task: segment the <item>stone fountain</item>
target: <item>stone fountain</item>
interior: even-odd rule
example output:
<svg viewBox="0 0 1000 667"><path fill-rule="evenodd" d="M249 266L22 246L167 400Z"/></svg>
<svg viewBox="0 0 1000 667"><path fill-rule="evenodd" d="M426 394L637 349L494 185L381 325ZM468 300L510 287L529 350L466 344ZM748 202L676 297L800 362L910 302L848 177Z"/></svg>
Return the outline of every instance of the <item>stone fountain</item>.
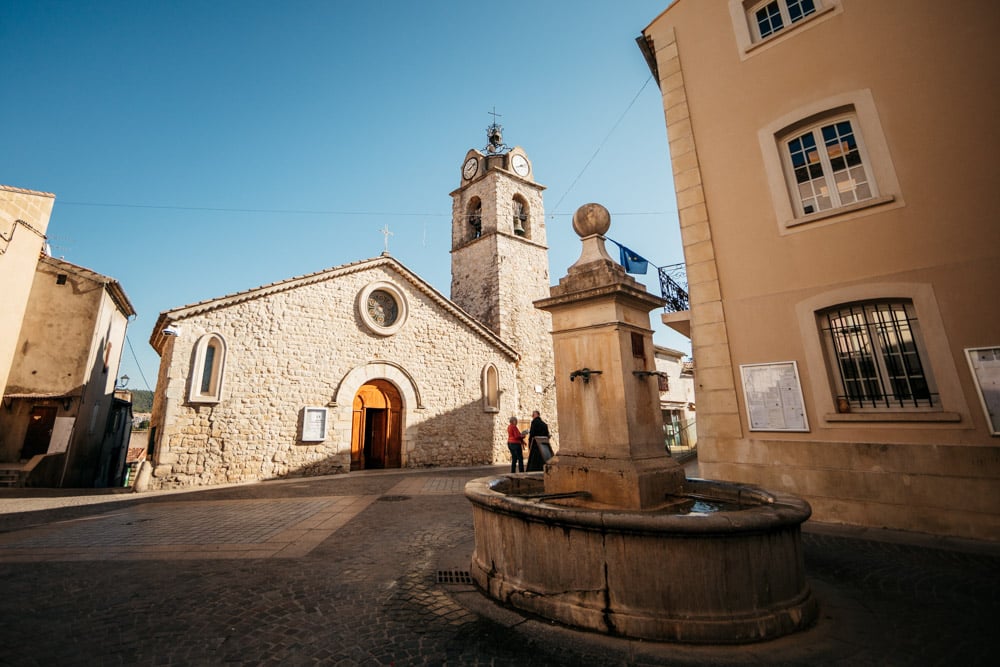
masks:
<svg viewBox="0 0 1000 667"><path fill-rule="evenodd" d="M611 226L608 210L597 204L586 204L575 213L572 226L583 242L582 255L538 307L552 314L560 446L543 473L520 473L470 481L465 492L473 506L475 544L470 573L481 591L502 604L582 629L639 639L701 643L742 643L778 637L808 627L815 619L818 607L805 581L799 528L812 512L804 500L750 486L710 480L689 479L665 450L648 312L663 305L607 254L603 236Z"/></svg>

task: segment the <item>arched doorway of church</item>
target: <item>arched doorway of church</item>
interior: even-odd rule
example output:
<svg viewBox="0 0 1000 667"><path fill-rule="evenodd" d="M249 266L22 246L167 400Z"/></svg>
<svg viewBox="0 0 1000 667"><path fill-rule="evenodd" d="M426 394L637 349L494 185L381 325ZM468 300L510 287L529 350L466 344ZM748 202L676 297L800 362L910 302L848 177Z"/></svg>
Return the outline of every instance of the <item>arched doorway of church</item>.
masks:
<svg viewBox="0 0 1000 667"><path fill-rule="evenodd" d="M354 398L353 407L351 457L351 471L376 468L401 468L402 402L398 389L390 382L383 380L373 380L360 387Z"/></svg>

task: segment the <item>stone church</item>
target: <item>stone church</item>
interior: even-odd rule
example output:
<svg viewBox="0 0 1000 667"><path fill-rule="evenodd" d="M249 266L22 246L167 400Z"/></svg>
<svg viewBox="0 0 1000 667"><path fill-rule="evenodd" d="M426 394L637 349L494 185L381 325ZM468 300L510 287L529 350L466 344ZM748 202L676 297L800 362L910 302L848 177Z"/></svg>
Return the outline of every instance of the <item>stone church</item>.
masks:
<svg viewBox="0 0 1000 667"><path fill-rule="evenodd" d="M533 307L533 301L549 296L549 273L541 185L535 182L531 163L522 148L504 146L499 125L487 129L489 144L482 150L469 150L462 162L460 186L452 194L451 297L446 297L386 252L376 257L162 312L149 340L161 358L151 421L152 488L229 483L293 476L333 474L375 468L481 465L509 461L505 434L509 416L518 415L525 427L532 410L539 409L557 438L550 315Z"/></svg>

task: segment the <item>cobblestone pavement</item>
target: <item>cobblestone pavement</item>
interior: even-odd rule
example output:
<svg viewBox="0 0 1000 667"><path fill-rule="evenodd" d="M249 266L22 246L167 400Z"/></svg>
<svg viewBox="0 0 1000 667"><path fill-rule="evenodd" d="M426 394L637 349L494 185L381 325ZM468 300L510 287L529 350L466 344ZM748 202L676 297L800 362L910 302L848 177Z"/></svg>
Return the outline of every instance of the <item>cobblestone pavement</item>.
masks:
<svg viewBox="0 0 1000 667"><path fill-rule="evenodd" d="M574 631L503 609L483 598L469 583L467 570L472 548L471 507L462 494L466 480L500 472L503 468L455 470L391 471L237 486L184 493L119 496L83 504L31 498L30 491L0 496L0 663L8 665L931 665L995 664L1000 645L1000 544L934 540L925 536L807 525L803 545L809 582L821 604L821 618L813 629L771 642L735 647L701 647L630 641Z"/></svg>

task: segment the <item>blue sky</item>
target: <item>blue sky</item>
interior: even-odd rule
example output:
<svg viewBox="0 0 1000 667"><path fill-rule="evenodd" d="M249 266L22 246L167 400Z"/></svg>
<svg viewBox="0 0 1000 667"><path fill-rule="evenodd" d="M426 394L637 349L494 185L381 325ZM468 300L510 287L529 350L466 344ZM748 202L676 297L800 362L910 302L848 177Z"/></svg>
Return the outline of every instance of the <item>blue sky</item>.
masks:
<svg viewBox="0 0 1000 667"><path fill-rule="evenodd" d="M522 145L532 160L536 180L544 185L552 282L556 282L579 255L580 243L571 228L571 214L583 203L598 201L612 212L610 236L660 266L683 261L660 95L634 39L668 4L667 0L512 0L490 3L429 0L422 2L355 2L292 0L285 2L85 1L7 0L0 16L0 58L4 78L0 122L5 129L0 184L55 193L56 201L48 231L54 255L118 279L139 313L130 326L120 373L131 376L130 388L154 388L159 360L147 343L158 313L164 310L378 255L383 249L383 225L391 229L390 253L446 295L450 289L451 191L459 186L462 157L469 148L482 148L495 106L507 145ZM656 343L689 352L689 342L660 324L657 310L652 315ZM656 272L637 277L658 293Z"/></svg>

